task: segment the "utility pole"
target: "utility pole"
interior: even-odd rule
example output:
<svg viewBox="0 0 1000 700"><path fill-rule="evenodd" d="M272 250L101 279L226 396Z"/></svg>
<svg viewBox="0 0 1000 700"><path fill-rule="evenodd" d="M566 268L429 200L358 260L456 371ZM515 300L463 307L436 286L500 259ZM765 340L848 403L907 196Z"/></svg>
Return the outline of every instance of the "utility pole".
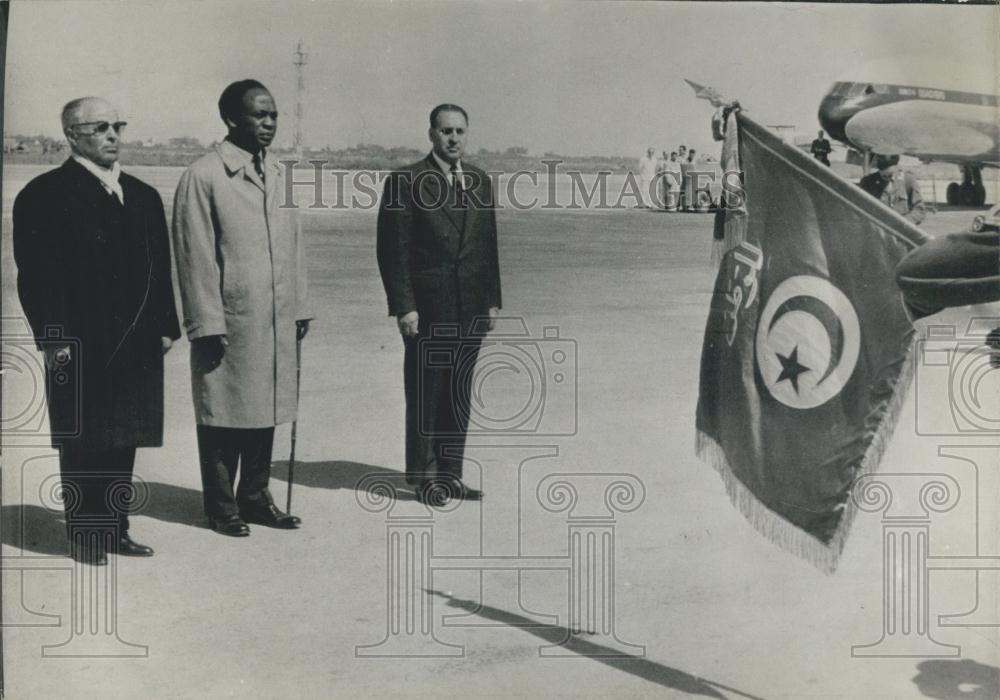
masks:
<svg viewBox="0 0 1000 700"><path fill-rule="evenodd" d="M308 59L307 53L304 52L302 42L299 41L297 47L293 63L296 68L297 77L296 106L295 114L296 118L294 138L294 147L296 158L301 161L303 153L302 127L303 111L304 77L304 67L307 65Z"/></svg>

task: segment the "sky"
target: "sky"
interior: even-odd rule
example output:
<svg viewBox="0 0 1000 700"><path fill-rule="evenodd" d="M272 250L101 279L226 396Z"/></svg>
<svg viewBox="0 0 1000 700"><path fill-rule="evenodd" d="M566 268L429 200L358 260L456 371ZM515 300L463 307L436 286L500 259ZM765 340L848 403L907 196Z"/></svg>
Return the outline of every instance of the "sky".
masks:
<svg viewBox="0 0 1000 700"><path fill-rule="evenodd" d="M306 145L341 148L362 143L426 148L427 112L440 101L460 103L470 114L469 150L526 147L532 154L639 155L649 145L663 150L681 143L714 151L709 132L710 105L694 98L685 77L737 98L761 123L793 125L803 134L817 130L817 104L832 84L871 60L943 56L996 78L1000 69L1000 12L996 7L759 3L415 1L408 2L198 1L12 0L6 66L5 133L60 135L59 112L66 100L86 94L104 95L120 107L129 140L193 135L206 144L226 134L215 107L221 90L232 80L253 76L268 86L279 106L279 142L292 143L296 95L295 46L301 40L308 54L303 105L303 135Z"/></svg>

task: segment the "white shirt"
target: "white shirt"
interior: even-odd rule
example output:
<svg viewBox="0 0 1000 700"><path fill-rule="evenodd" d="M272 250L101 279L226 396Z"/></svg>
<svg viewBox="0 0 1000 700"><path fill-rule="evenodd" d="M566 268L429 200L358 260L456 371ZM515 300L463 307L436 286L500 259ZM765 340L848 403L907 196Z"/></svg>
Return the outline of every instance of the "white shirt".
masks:
<svg viewBox="0 0 1000 700"><path fill-rule="evenodd" d="M107 192L115 194L121 204L124 205L124 197L123 190L119 181L121 170L120 166L118 162L114 162L111 168L104 168L81 156L73 153L72 158L97 178Z"/></svg>
<svg viewBox="0 0 1000 700"><path fill-rule="evenodd" d="M432 151L432 156L439 168L445 175L450 183L455 187L455 183L452 179L451 165L439 157L436 152ZM465 182L460 160L455 165L455 176L461 179L463 186Z"/></svg>
<svg viewBox="0 0 1000 700"><path fill-rule="evenodd" d="M639 172L640 176L647 179L651 179L655 175L657 162L654 156L644 156L639 159Z"/></svg>

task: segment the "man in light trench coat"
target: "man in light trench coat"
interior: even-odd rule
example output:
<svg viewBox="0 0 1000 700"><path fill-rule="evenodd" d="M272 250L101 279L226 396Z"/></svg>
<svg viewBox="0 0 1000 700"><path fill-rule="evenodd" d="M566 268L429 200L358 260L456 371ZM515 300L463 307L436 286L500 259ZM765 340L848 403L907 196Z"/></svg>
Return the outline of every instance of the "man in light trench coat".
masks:
<svg viewBox="0 0 1000 700"><path fill-rule="evenodd" d="M281 208L282 192L279 167L267 150L276 132L278 115L272 95L256 80L243 80L227 86L219 101L220 114L228 129L228 138L185 170L177 187L173 215L173 240L184 315L183 325L191 344L191 372L205 511L211 527L223 535L248 536L248 522L288 529L297 528L301 520L277 509L268 488L275 425L295 421L297 408L296 341L307 334L309 321L302 237L297 208ZM241 481L233 494L238 467Z"/></svg>

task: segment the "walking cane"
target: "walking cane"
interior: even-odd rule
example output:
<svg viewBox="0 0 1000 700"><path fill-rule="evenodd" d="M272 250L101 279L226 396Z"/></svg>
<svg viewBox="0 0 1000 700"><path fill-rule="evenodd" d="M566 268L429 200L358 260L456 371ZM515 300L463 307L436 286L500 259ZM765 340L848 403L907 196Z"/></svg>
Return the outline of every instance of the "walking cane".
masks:
<svg viewBox="0 0 1000 700"><path fill-rule="evenodd" d="M297 432L297 414L299 402L301 367L301 356L302 338L297 335L296 340L296 420L292 422L291 433L291 442L290 455L288 469L288 481L286 505L286 513L291 513L291 505L292 489L294 480L295 455Z"/></svg>

